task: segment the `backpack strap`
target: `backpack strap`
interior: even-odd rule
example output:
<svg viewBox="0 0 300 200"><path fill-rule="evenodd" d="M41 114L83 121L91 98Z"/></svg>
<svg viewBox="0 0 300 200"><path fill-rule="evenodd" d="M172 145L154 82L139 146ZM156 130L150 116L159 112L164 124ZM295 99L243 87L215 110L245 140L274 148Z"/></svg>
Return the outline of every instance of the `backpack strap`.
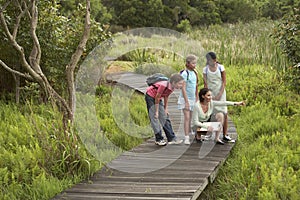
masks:
<svg viewBox="0 0 300 200"><path fill-rule="evenodd" d="M163 94L165 92L169 85L169 81L168 79L167 84L164 90L163 89ZM159 88L154 84L150 85L155 89L157 90ZM160 82L161 82L161 81L160 80Z"/></svg>
<svg viewBox="0 0 300 200"><path fill-rule="evenodd" d="M186 71L187 75L187 80L189 80L189 73L187 69L183 69L185 70L182 70L181 69L180 74L184 71ZM196 76L197 82L198 85L198 73L194 68L193 70Z"/></svg>
<svg viewBox="0 0 300 200"><path fill-rule="evenodd" d="M206 77L207 79L208 70L208 66L206 66L205 70L206 68ZM218 68L222 75L222 73L221 68L219 64L218 67Z"/></svg>

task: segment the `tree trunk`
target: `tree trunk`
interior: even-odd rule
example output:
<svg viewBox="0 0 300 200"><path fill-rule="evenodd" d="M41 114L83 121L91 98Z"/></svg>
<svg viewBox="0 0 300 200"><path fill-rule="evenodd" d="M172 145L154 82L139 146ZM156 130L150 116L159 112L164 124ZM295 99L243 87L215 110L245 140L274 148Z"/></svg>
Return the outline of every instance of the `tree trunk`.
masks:
<svg viewBox="0 0 300 200"><path fill-rule="evenodd" d="M38 38L36 34L36 30L38 23L38 10L36 4L36 0L27 1L23 0L19 1L14 1L15 5L20 11L19 15L16 17L15 24L12 30L8 27L8 24L4 16L4 11L11 2L7 2L1 9L0 16L1 23L4 29L5 34L8 39L12 45L17 51L19 55L22 65L26 72L25 74L21 72L13 69L8 66L0 59L0 64L7 70L17 76L21 76L34 81L38 83L44 91L47 97L52 103L58 105L63 115L63 121L65 130L69 130L69 124L72 124L75 110L75 96L74 73L76 67L85 48L87 41L89 37L90 29L90 0L86 0L86 13L84 31L80 42L76 50L73 54L69 63L66 67L66 73L68 93L68 98L67 100L57 93L53 87L49 83L47 78L44 74L40 66L41 54L42 50L41 50ZM21 20L26 14L30 21L30 34L33 42L33 46L29 58L29 62L27 61L23 47L18 44L17 40L18 32Z"/></svg>

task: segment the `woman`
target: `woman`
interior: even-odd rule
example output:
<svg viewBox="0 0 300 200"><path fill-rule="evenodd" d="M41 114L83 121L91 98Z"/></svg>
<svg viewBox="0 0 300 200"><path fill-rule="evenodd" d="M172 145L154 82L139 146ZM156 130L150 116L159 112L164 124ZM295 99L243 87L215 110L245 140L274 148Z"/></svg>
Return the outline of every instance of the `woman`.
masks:
<svg viewBox="0 0 300 200"><path fill-rule="evenodd" d="M207 129L207 131L211 133L213 131L213 127L211 126L207 126L205 122L217 121L223 124L224 120L224 114L223 112L219 112L214 115L213 116L213 111L215 107L219 106L240 105L245 105L244 101L237 102L225 101L213 101L212 98L212 93L210 89L206 88L202 88L199 93L199 101L195 104L192 119L192 127L195 131L198 127ZM217 144L222 144L223 146L224 142L223 141L219 139L219 137L221 129L217 130L215 140ZM200 140L201 139L201 135L196 134L196 140Z"/></svg>
<svg viewBox="0 0 300 200"><path fill-rule="evenodd" d="M152 128L154 132L155 136L155 145L163 146L167 144L162 135L161 126L162 126L167 138L168 144L178 144L182 143L182 140L177 140L170 121L168 112L167 108L169 95L176 89L181 89L183 85L184 81L180 74L173 74L168 81L160 81L150 86L146 89L146 93L145 98L147 106L148 114ZM164 100L162 103L162 97Z"/></svg>

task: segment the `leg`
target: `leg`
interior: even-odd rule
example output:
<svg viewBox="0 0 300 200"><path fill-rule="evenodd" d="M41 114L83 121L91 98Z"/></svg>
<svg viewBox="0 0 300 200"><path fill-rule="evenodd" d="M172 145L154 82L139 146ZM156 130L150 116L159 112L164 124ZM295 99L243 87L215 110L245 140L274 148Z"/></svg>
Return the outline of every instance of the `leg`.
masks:
<svg viewBox="0 0 300 200"><path fill-rule="evenodd" d="M175 137L175 134L172 127L171 122L168 115L165 114L164 106L162 102L163 101L160 101L159 106L159 121L161 125L162 126L165 133L168 141L172 141Z"/></svg>
<svg viewBox="0 0 300 200"><path fill-rule="evenodd" d="M193 111L190 111L189 125L189 132L191 133L193 131L191 127L191 123L192 115Z"/></svg>
<svg viewBox="0 0 300 200"><path fill-rule="evenodd" d="M190 131L191 117L191 111L186 109L183 109L184 119L184 130L185 136L188 136Z"/></svg>
<svg viewBox="0 0 300 200"><path fill-rule="evenodd" d="M223 136L226 136L227 135L228 121L228 115L226 112L224 115L223 131Z"/></svg>
<svg viewBox="0 0 300 200"><path fill-rule="evenodd" d="M145 98L147 106L148 114L151 126L154 132L156 141L159 142L157 141L163 140L162 132L160 127L159 120L154 117L155 115L155 103L154 98L151 97L147 95L146 94Z"/></svg>
<svg viewBox="0 0 300 200"><path fill-rule="evenodd" d="M224 114L222 112L218 112L216 115L216 119L218 123L219 121L221 124L221 126L224 122ZM219 138L220 133L222 129L221 127L218 131L216 131L215 141L218 143L223 143Z"/></svg>
<svg viewBox="0 0 300 200"><path fill-rule="evenodd" d="M188 145L190 144L189 137L190 130L191 128L190 129L191 119L191 111L186 109L183 109L184 119L184 130L185 138L184 143Z"/></svg>

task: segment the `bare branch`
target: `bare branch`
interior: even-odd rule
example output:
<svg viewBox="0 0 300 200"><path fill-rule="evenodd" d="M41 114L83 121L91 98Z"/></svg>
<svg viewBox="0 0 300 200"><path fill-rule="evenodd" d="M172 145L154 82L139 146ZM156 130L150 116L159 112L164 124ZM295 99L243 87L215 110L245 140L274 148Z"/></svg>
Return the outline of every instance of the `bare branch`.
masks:
<svg viewBox="0 0 300 200"><path fill-rule="evenodd" d="M14 70L9 67L1 60L0 61L0 65L5 69L10 72L10 73L15 74L17 75L25 78L32 81L34 79L28 74L22 73L18 71Z"/></svg>
<svg viewBox="0 0 300 200"><path fill-rule="evenodd" d="M22 10L22 7L19 2L16 3L19 5L17 5L20 10L20 14L17 16L15 25L14 26L13 34L12 34L14 39L16 39L18 30L19 28L20 23L21 19L24 15L27 11L28 13L28 8L26 5L25 8L26 9Z"/></svg>
<svg viewBox="0 0 300 200"><path fill-rule="evenodd" d="M86 46L86 44L88 40L90 32L91 21L90 18L90 0L86 0L86 13L84 31L81 40L76 50L73 54L70 61L66 67L66 72L68 88L69 100L69 106L74 113L75 110L75 95L74 76L74 71Z"/></svg>
<svg viewBox="0 0 300 200"><path fill-rule="evenodd" d="M26 59L23 47L19 45L13 37L9 29L4 16L2 12L1 11L0 16L1 23L8 38L13 47L16 49L19 54L21 59L22 65L31 76L32 78L33 76L35 80L41 79L37 73L33 69L29 64Z"/></svg>
<svg viewBox="0 0 300 200"><path fill-rule="evenodd" d="M85 48L87 41L89 37L90 31L90 24L91 26L90 17L90 1L88 0L86 2L86 14L84 30L81 40L76 50L72 56L71 60L68 65L71 69L72 70L74 70L79 61L82 54Z"/></svg>
<svg viewBox="0 0 300 200"><path fill-rule="evenodd" d="M1 13L5 10L6 10L6 8L11 2L12 1L7 1L0 10L0 14Z"/></svg>
<svg viewBox="0 0 300 200"><path fill-rule="evenodd" d="M2 11L1 13L0 11L0 17L1 23L7 36L9 39L9 40L13 40L13 37L10 32L7 25L5 18Z"/></svg>
<svg viewBox="0 0 300 200"><path fill-rule="evenodd" d="M39 64L40 64L41 54L40 44L38 38L36 34L36 30L38 22L38 12L37 8L35 4L36 3L35 0L32 1L31 11L32 15L31 22L31 28L30 32L33 40L33 47L29 58L31 66L32 66L37 73L41 73L41 70Z"/></svg>

